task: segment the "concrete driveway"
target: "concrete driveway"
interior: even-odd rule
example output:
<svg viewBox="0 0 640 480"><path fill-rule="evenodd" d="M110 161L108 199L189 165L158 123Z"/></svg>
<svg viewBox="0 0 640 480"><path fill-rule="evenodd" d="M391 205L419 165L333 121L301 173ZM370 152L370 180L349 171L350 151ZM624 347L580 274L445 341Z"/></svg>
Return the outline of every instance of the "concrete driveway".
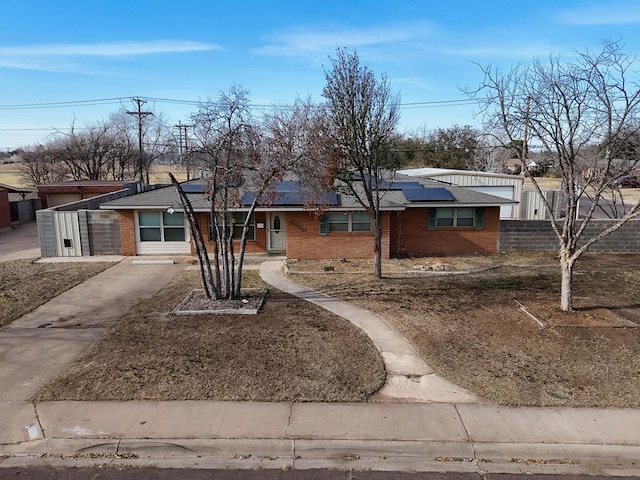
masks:
<svg viewBox="0 0 640 480"><path fill-rule="evenodd" d="M9 228L0 230L0 261L5 261L23 258L31 258L40 257L40 251L38 234L37 229L37 223L35 221L17 224L17 228L13 229Z"/></svg>

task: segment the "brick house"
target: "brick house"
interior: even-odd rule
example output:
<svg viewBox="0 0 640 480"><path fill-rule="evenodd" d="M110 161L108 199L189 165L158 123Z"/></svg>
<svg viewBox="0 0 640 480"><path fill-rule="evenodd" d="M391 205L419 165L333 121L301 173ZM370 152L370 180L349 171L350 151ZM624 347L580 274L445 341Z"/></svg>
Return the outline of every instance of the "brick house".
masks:
<svg viewBox="0 0 640 480"><path fill-rule="evenodd" d="M382 200L383 258L448 254L483 253L498 252L500 206L514 201L458 187L445 185L426 179L400 177L387 185ZM274 201L268 205L258 206L250 222L249 240L246 249L246 253L279 253L295 259L346 258L373 258L373 236L371 232L371 218L352 195L328 193L322 215L305 207L297 182L285 180L277 189ZM192 254L193 250L188 227L175 187L165 187L103 203L99 208L117 211L119 216L122 255L169 254ZM208 231L209 219L209 207L202 179L182 184L195 211L209 247L213 247ZM232 220L237 229L236 238L240 237L241 227L253 198L251 192L246 192L237 208L232 213Z"/></svg>

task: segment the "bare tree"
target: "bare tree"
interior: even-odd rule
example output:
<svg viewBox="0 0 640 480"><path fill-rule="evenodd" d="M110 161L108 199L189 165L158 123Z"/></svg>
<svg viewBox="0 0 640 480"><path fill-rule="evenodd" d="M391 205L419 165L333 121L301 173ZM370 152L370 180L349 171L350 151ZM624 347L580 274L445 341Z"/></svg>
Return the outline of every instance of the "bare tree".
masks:
<svg viewBox="0 0 640 480"><path fill-rule="evenodd" d="M356 52L350 54L344 49L338 49L332 61L332 69L325 72L326 84L321 94L327 99L327 112L330 128L329 133L336 149L340 156L340 173L338 177L343 183L347 190L357 198L359 203L371 216L374 241L374 277L382 278L382 231L381 198L386 188L391 157L391 145L394 132L399 120L399 97L391 92L386 76L377 79L369 68L360 64L360 59Z"/></svg>
<svg viewBox="0 0 640 480"><path fill-rule="evenodd" d="M30 185L34 186L42 184L53 183L66 180L68 179L68 171L65 165L61 162L52 142L42 145L38 145L31 147L25 147L21 153L22 161L16 164L22 178Z"/></svg>
<svg viewBox="0 0 640 480"><path fill-rule="evenodd" d="M316 123L311 119L316 111L312 104L298 101L290 108L275 108L265 115L262 122L258 122L249 113L249 91L234 85L228 92L221 92L217 98L201 105L199 111L192 116L195 140L202 165L207 172L207 194L210 204L211 238L213 242L214 271L213 292L215 296L236 299L240 297L242 280L242 269L251 221L257 205L270 205L276 198L276 186L299 163L308 158L315 132L310 127ZM234 228L234 214L237 210L243 213L241 228ZM240 238L235 237L235 230L242 230ZM236 244L239 240L238 253L236 258Z"/></svg>
<svg viewBox="0 0 640 480"><path fill-rule="evenodd" d="M88 126L82 131L77 131L73 125L70 133L58 139L55 143L56 150L60 160L66 165L72 179L77 180L96 180L105 179L109 170L112 149L115 139L107 122L99 122L93 125Z"/></svg>
<svg viewBox="0 0 640 480"><path fill-rule="evenodd" d="M640 205L634 204L613 224L588 238L586 230L600 201L614 178L635 168L638 157L622 162L615 156L616 146L639 131L640 91L638 84L629 78L635 58L625 53L619 43L606 41L599 53L580 53L575 61L565 63L555 56L544 62L536 59L531 65L521 64L504 73L490 66L482 67L484 79L478 90L466 92L483 102L483 112L488 131L503 132L496 139L504 138L513 146L524 139L520 157L524 162L527 157L527 145L530 140L542 145L546 154L553 158L557 170L562 180L562 190L567 199L565 217L559 218L541 194L559 242L559 254L562 277L560 306L563 311L572 311L572 281L575 262L592 245L623 226L629 220L640 215ZM579 201L588 194L592 200L583 218L578 220ZM540 194L536 179L532 178L533 183Z"/></svg>

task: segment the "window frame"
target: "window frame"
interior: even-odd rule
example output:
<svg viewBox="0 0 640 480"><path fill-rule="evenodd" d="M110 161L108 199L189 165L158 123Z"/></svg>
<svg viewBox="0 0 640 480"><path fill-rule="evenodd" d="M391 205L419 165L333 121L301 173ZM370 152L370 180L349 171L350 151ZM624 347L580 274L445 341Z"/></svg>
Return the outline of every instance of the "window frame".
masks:
<svg viewBox="0 0 640 480"><path fill-rule="evenodd" d="M241 241L243 225L248 212L240 211L236 211L234 212L229 212L229 221L233 229L233 241ZM247 236L247 241L256 241L255 214L254 212L251 216L249 224L249 230ZM208 227L209 241L213 241L215 237L213 234L213 224L210 212L207 216L208 222ZM239 223L235 220L240 219ZM217 214L221 216L221 213Z"/></svg>
<svg viewBox="0 0 640 480"><path fill-rule="evenodd" d="M165 211L155 210L139 210L137 213L137 233L139 241L144 243L157 242L170 243L187 241L187 231L185 225L185 216L183 212L177 212L169 213ZM158 222L157 224L144 224L145 222L141 221L141 217L145 214L155 214ZM158 239L149 240L144 238L143 231L157 230L160 234ZM165 215L179 216L182 217L182 224L173 224L165 221ZM182 230L182 235L179 235L180 239L167 239L169 232L174 233Z"/></svg>
<svg viewBox="0 0 640 480"><path fill-rule="evenodd" d="M484 230L484 207L442 207L440 208L429 208L428 213L427 230L447 229L467 229ZM451 216L439 215L449 211L453 212ZM461 222L468 223L469 219L472 223L460 225ZM459 213L465 212L467 215L460 216ZM451 222L446 222L450 218ZM445 222L449 224L440 224Z"/></svg>
<svg viewBox="0 0 640 480"><path fill-rule="evenodd" d="M370 213L359 211L352 212L342 211L334 211L332 212L328 212L320 218L320 225L319 230L321 235L327 235L331 233L339 234L344 233L371 233L372 229L372 219ZM368 225L368 229L361 229L356 226ZM341 219L344 218L344 221L340 221L332 220L332 216L337 219ZM336 229L335 228L339 225L345 228ZM364 220L364 216L368 217L368 221ZM354 221L354 216L355 214L356 218ZM359 219L357 216L362 216ZM355 224L356 229L353 228Z"/></svg>

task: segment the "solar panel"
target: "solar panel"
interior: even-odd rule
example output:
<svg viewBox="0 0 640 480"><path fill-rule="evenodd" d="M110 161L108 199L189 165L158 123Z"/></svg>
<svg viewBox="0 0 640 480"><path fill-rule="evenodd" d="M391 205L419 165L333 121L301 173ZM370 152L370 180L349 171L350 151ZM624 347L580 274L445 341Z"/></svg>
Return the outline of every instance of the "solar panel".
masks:
<svg viewBox="0 0 640 480"><path fill-rule="evenodd" d="M407 200L411 202L447 201L455 201L455 199L451 193L445 188L440 187L428 188L421 187L419 188L403 188L402 190Z"/></svg>
<svg viewBox="0 0 640 480"><path fill-rule="evenodd" d="M209 185L203 184L182 184L181 186L183 191L186 193L204 193Z"/></svg>
<svg viewBox="0 0 640 480"><path fill-rule="evenodd" d="M304 192L298 191L292 191L290 192L277 192L273 198L269 198L269 196L265 195L260 199L259 204L264 205L289 206L299 206L304 205L307 201L318 204L327 205L337 205L338 201L337 193L327 192L316 196L312 198L305 196ZM247 192L242 195L241 202L242 205L248 205L252 204L255 198L256 194L252 192Z"/></svg>
<svg viewBox="0 0 640 480"><path fill-rule="evenodd" d="M300 185L298 181L285 180L280 183L276 188L277 193L278 192L290 192L299 191L300 189Z"/></svg>

